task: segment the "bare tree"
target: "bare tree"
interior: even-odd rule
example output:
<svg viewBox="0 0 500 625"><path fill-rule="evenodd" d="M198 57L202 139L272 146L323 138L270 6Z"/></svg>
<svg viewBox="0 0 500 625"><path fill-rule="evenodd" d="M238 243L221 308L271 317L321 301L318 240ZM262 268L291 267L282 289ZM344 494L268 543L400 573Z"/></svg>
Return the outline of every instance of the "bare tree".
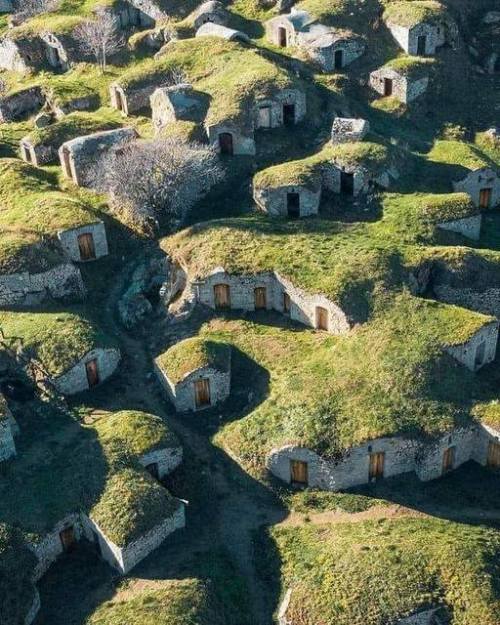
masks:
<svg viewBox="0 0 500 625"><path fill-rule="evenodd" d="M123 45L123 38L118 28L116 20L109 12L101 11L96 14L96 19L87 21L76 28L73 34L80 43L81 48L84 53L92 55L100 66L103 72L106 68L108 56L118 51Z"/></svg>
<svg viewBox="0 0 500 625"><path fill-rule="evenodd" d="M101 169L105 187L110 194L117 209L124 212L134 223L142 225L147 230L151 230L151 223L156 230L159 226L171 229L178 225L195 202L205 195L214 184L222 179L224 175L217 153L213 150L200 144L186 142L177 138L169 138L135 142L128 144L109 154L97 166Z"/></svg>

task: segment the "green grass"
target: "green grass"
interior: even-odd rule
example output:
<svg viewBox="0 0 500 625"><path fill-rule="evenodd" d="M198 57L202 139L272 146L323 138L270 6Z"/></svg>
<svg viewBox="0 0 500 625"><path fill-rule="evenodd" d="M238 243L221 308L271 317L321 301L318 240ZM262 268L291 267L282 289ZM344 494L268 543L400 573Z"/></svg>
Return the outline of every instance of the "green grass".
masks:
<svg viewBox="0 0 500 625"><path fill-rule="evenodd" d="M420 78L433 75L437 61L431 58L425 58L403 55L390 60L384 67L391 69L412 80L417 80Z"/></svg>
<svg viewBox="0 0 500 625"><path fill-rule="evenodd" d="M381 625L396 621L417 611L447 605L454 624L473 625L479 622L489 625L495 625L500 617L500 606L497 583L500 536L497 531L428 518L342 524L296 528L273 528L270 533L277 546L274 561L269 554L268 566L272 567L280 557L283 588L292 588L292 596L287 616L293 622L300 618L303 623L330 622L340 625Z"/></svg>
<svg viewBox="0 0 500 625"><path fill-rule="evenodd" d="M156 362L165 373L173 384L181 382L185 376L196 370L207 367L222 372L228 372L230 367L231 351L229 346L219 342L209 341L195 337L177 343L157 358Z"/></svg>
<svg viewBox="0 0 500 625"><path fill-rule="evenodd" d="M292 492L289 490L284 491L283 499L286 506L290 511L304 514L328 512L332 511L336 512L357 513L365 511L377 505L387 505L387 502L367 496L349 493L338 493L316 490L309 488L304 490Z"/></svg>
<svg viewBox="0 0 500 625"><path fill-rule="evenodd" d="M386 7L383 16L385 21L402 26L411 27L423 22L434 24L442 22L447 17L446 8L443 4L434 0L385 0Z"/></svg>

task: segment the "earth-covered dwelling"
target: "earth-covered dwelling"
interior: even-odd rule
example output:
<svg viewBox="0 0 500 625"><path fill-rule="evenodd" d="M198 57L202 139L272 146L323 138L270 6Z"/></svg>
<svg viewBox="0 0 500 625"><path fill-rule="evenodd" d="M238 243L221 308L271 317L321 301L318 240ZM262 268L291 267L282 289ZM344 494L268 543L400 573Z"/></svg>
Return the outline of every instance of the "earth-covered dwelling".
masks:
<svg viewBox="0 0 500 625"><path fill-rule="evenodd" d="M226 26L210 22L205 22L196 31L196 37L215 37L223 39L227 41L234 41L244 43L250 43L250 37L241 31L230 28Z"/></svg>
<svg viewBox="0 0 500 625"><path fill-rule="evenodd" d="M458 141L444 140L438 140L434 145L428 156L429 161L440 165L447 170L445 174L455 192L467 193L478 208L483 209L496 208L500 202L500 178L497 164L480 150L473 144Z"/></svg>
<svg viewBox="0 0 500 625"><path fill-rule="evenodd" d="M430 72L432 71L432 62L428 59L416 59L409 57L401 57L388 62L382 67L370 73L369 83L373 90L385 97L393 97L403 103L407 104L415 100L424 94L428 88Z"/></svg>
<svg viewBox="0 0 500 625"><path fill-rule="evenodd" d="M58 151L62 144L72 139L97 132L119 128L122 124L116 113L103 110L94 112L73 112L44 127L36 128L20 140L20 153L23 160L36 166L40 166L57 162L58 158Z"/></svg>
<svg viewBox="0 0 500 625"><path fill-rule="evenodd" d="M150 98L157 86L153 84L148 84L138 87L133 85L127 86L117 82L110 85L110 98L111 106L122 113L123 116L127 116L133 113L136 113L148 107Z"/></svg>
<svg viewBox="0 0 500 625"><path fill-rule="evenodd" d="M195 411L214 406L226 400L230 393L231 381L231 347L221 342L207 341L197 337L184 340L176 344L155 359L155 369L159 380L174 405L177 412Z"/></svg>
<svg viewBox="0 0 500 625"><path fill-rule="evenodd" d="M300 162L294 161L263 170L255 175L253 181L253 198L259 208L271 216L294 218L305 217L318 214L321 197L322 183L321 174L315 166L307 167Z"/></svg>
<svg viewBox="0 0 500 625"><path fill-rule="evenodd" d="M210 146L214 148L219 153L226 156L252 156L256 154L256 149L254 137L253 124L242 119L235 120L225 120L218 122L206 122L205 126Z"/></svg>
<svg viewBox="0 0 500 625"><path fill-rule="evenodd" d="M370 125L367 120L360 118L352 118L336 117L332 123L331 140L333 144L353 142L358 141L362 141L368 133L370 129Z"/></svg>
<svg viewBox="0 0 500 625"><path fill-rule="evenodd" d="M323 70L328 72L341 70L362 55L365 49L365 45L362 39L351 32L334 28L321 24L306 11L293 8L289 14L277 16L266 22L266 36L271 43L280 47L298 47L304 49L310 58L318 63Z"/></svg>
<svg viewBox="0 0 500 625"><path fill-rule="evenodd" d="M395 40L407 54L418 56L432 56L436 54L438 48L446 44L455 47L458 37L458 27L448 14L445 6L436 0L417 0L410 2L398 0L387 5L383 15L383 19Z"/></svg>
<svg viewBox="0 0 500 625"><path fill-rule="evenodd" d="M161 87L155 90L150 99L151 105L153 125L156 131L159 131L167 126L167 125L180 120L185 121L198 121L203 118L207 108L206 99L203 94L196 92L190 84L184 83L167 87Z"/></svg>
<svg viewBox="0 0 500 625"><path fill-rule="evenodd" d="M70 179L78 186L91 187L95 185L98 175L96 168L97 160L110 151L121 147L138 138L138 133L134 128L125 127L112 130L103 131L76 138L63 143L59 149L59 158L64 176Z"/></svg>
<svg viewBox="0 0 500 625"><path fill-rule="evenodd" d="M306 97L304 92L298 89L284 89L278 91L268 97L265 96L257 98L255 105L255 120L254 124L256 129L263 128L273 128L283 126L292 126L302 120L306 114Z"/></svg>
<svg viewBox="0 0 500 625"><path fill-rule="evenodd" d="M43 106L44 98L41 88L37 86L17 90L13 92L9 92L4 96L0 98L0 122L6 122L15 121L34 113L38 111Z"/></svg>
<svg viewBox="0 0 500 625"><path fill-rule="evenodd" d="M188 20L196 30L206 23L211 23L225 26L229 20L229 15L222 3L217 0L210 0L204 2L192 12L188 18Z"/></svg>
<svg viewBox="0 0 500 625"><path fill-rule="evenodd" d="M115 342L83 315L78 313L56 313L10 312L0 312L0 322L4 335L4 341L20 366L38 383L52 386L61 395L70 395L94 388L110 377L118 367L121 357L120 351Z"/></svg>

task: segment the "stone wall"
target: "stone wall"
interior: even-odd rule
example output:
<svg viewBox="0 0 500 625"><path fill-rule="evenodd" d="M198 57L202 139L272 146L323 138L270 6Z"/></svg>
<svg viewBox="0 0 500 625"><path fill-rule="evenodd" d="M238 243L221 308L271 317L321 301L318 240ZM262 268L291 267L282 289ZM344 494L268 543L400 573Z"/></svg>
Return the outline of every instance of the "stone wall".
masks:
<svg viewBox="0 0 500 625"><path fill-rule="evenodd" d="M499 322L491 322L483 327L477 332L465 343L455 346L445 346L445 351L455 358L458 361L472 371L476 371L485 365L493 361L495 357L498 338Z"/></svg>
<svg viewBox="0 0 500 625"><path fill-rule="evenodd" d="M183 449L180 447L173 447L158 449L143 455L139 459L140 464L145 467L152 464L157 464L159 478L161 479L176 469L182 461L183 455Z"/></svg>
<svg viewBox="0 0 500 625"><path fill-rule="evenodd" d="M412 55L417 55L418 45L418 36L426 36L425 55L434 55L437 47L444 45L445 41L445 30L444 25L436 25L428 23L421 23L412 27L400 26L396 24L388 23L387 25L392 35L404 51Z"/></svg>
<svg viewBox="0 0 500 625"><path fill-rule="evenodd" d="M0 418L0 462L7 460L12 457L16 456L16 448L14 440L13 433L10 420L7 418Z"/></svg>
<svg viewBox="0 0 500 625"><path fill-rule="evenodd" d="M405 76L388 67L384 67L370 73L370 78L369 82L371 87L378 93L383 96L385 95L385 79L392 80L392 96L401 102L408 103L414 100L423 94L427 89L429 81L429 77L423 77L417 80L412 80Z"/></svg>
<svg viewBox="0 0 500 625"><path fill-rule="evenodd" d="M41 40L37 38L29 39L22 39L14 41L5 36L0 42L0 68L25 74L32 69L40 67L43 60L43 53Z"/></svg>
<svg viewBox="0 0 500 625"><path fill-rule="evenodd" d="M220 152L219 135L226 133L230 134L232 136L233 146L233 155L245 155L254 156L256 153L255 140L254 142L253 132L249 132L249 134L243 134L242 129L237 128L231 124L222 124L209 125L206 127L209 143L211 147Z"/></svg>
<svg viewBox="0 0 500 625"><path fill-rule="evenodd" d="M88 224L67 230L59 231L57 235L63 249L70 259L77 262L84 262L81 257L79 245L78 241L78 237L83 234L92 234L95 252L95 260L108 254L108 246L105 227L103 222L99 222ZM94 259L88 259L90 261Z"/></svg>
<svg viewBox="0 0 500 625"><path fill-rule="evenodd" d="M345 143L357 141L361 141L370 130L370 125L367 120L360 118L350 118L336 117L333 122L332 126L331 137L332 143L336 144L341 143Z"/></svg>
<svg viewBox="0 0 500 625"><path fill-rule="evenodd" d="M459 288L444 284L433 283L433 295L437 300L466 308L482 313L500 317L500 288L492 288L481 291L477 291L470 288Z"/></svg>
<svg viewBox="0 0 500 625"><path fill-rule="evenodd" d="M111 376L117 368L121 358L120 350L113 348L100 348L98 347L89 352L83 358L67 371L60 376L52 380L58 391L64 395L71 395L89 389L85 364L90 361L96 359L100 384Z"/></svg>
<svg viewBox="0 0 500 625"><path fill-rule="evenodd" d="M120 85L115 83L110 86L110 90L111 106L116 109L121 111L125 116L142 110L146 110L150 108L150 99L158 84L149 84L139 88L132 88L127 90L123 89Z"/></svg>
<svg viewBox="0 0 500 625"><path fill-rule="evenodd" d="M454 232L473 240L477 241L480 237L482 218L481 214L473 216L437 224L437 227L443 230Z"/></svg>
<svg viewBox="0 0 500 625"><path fill-rule="evenodd" d="M439 608L432 608L434 609L423 610L416 613L410 616L401 619L397 621L396 625L439 625L439 622L434 620L434 616L438 609Z"/></svg>
<svg viewBox="0 0 500 625"><path fill-rule="evenodd" d="M33 145L26 137L20 141L20 153L23 160L36 166L41 166L57 160L57 148L53 146L41 144Z"/></svg>
<svg viewBox="0 0 500 625"><path fill-rule="evenodd" d="M455 192L464 192L468 194L476 206L480 206L480 193L482 189L491 189L491 196L489 208L494 208L500 204L500 178L492 169L486 168L482 168L475 171L471 171L464 179L453 183L453 188Z"/></svg>
<svg viewBox="0 0 500 625"><path fill-rule="evenodd" d="M337 305L321 294L310 294L296 287L289 281L275 272L265 272L253 275L230 275L220 268L204 279L193 283L197 301L211 308L215 308L214 288L215 284L227 284L230 288L230 304L231 308L251 311L255 310L255 299L254 290L258 287L266 287L266 296L267 309L284 313L284 294L288 295L290 299L290 308L289 315L291 319L313 328L317 327L316 318L316 307L325 308L328 312L328 331L334 334L342 334L348 332L350 328L350 323L345 313Z"/></svg>
<svg viewBox="0 0 500 625"><path fill-rule="evenodd" d="M59 300L70 301L81 300L86 292L81 275L80 270L71 263L63 263L43 273L32 274L25 272L14 274L0 275L0 306L25 306L29 307L38 305L52 298Z"/></svg>
<svg viewBox="0 0 500 625"><path fill-rule="evenodd" d="M36 86L18 91L16 93L0 98L0 122L5 122L14 121L33 113L39 110L43 103L44 99L40 87Z"/></svg>
<svg viewBox="0 0 500 625"><path fill-rule="evenodd" d="M287 198L289 193L295 193L299 195L299 203L300 217L305 217L318 214L321 195L321 185L318 183L318 190L309 189L303 186L290 186L258 188L254 187L253 198L257 205L271 216L288 217Z"/></svg>
<svg viewBox="0 0 500 625"><path fill-rule="evenodd" d="M294 105L294 124L299 122L306 116L306 98L305 93L296 89L283 89L271 98L266 98L258 100L255 105L254 112L254 122L255 128L275 128L283 125L284 121L284 105ZM264 108L269 108L269 119L265 119L258 112Z"/></svg>
<svg viewBox="0 0 500 625"><path fill-rule="evenodd" d="M500 439L500 432L483 425L470 424L470 426L456 429L431 442L424 442L400 437L382 438L373 440L347 450L337 459L326 459L309 449L300 446L288 445L272 450L265 461L269 471L284 482L291 483L291 461L301 461L307 463L308 486L331 491L337 491L368 483L369 479L370 453L384 452L384 478L414 471L420 480L427 481L440 477L443 473L443 465L444 455L447 449L454 446L454 460L452 469L457 468L464 463L473 460L483 465L487 464L489 441Z"/></svg>
<svg viewBox="0 0 500 625"><path fill-rule="evenodd" d="M34 621L41 607L40 596L38 591L35 586L33 589L34 594L32 603L24 619L24 625L31 625Z"/></svg>
<svg viewBox="0 0 500 625"><path fill-rule="evenodd" d="M196 411L213 406L225 400L230 395L231 377L230 369L226 372L222 372L209 367L204 367L196 370L184 377L182 381L176 384L172 383L165 372L155 362L155 369L159 380L174 405L177 412ZM195 392L194 383L201 379L208 379L210 387L210 397L211 401L210 405L205 406L198 408L195 401Z"/></svg>
<svg viewBox="0 0 500 625"><path fill-rule="evenodd" d="M155 25L155 20L165 19L169 17L168 13L164 10L160 8L160 5L165 3L160 1L150 0L128 0L136 9L140 10L145 17L149 17L150 19L149 24L143 17L141 26L152 27Z"/></svg>
<svg viewBox="0 0 500 625"><path fill-rule="evenodd" d="M365 47L364 43L359 39L341 39L333 43L327 47L321 47L309 44L306 38L302 38L299 33L299 43L306 51L309 57L321 66L324 71L330 72L335 70L335 53L339 51L343 52L342 64L342 68L350 64L358 58L364 53Z"/></svg>

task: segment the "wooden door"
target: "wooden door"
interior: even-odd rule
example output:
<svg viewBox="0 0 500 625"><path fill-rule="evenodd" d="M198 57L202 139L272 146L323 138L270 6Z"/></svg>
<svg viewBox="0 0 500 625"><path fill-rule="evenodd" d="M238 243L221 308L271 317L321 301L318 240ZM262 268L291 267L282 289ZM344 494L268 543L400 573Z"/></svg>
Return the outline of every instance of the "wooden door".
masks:
<svg viewBox="0 0 500 625"><path fill-rule="evenodd" d="M290 460L290 469L291 483L293 484L308 485L308 466L307 462L296 460Z"/></svg>
<svg viewBox="0 0 500 625"><path fill-rule="evenodd" d="M488 447L487 466L491 468L500 468L500 443L496 441L490 441Z"/></svg>
<svg viewBox="0 0 500 625"><path fill-rule="evenodd" d="M417 55L425 56L426 54L426 42L427 38L424 34L423 36L418 36L417 43Z"/></svg>
<svg viewBox="0 0 500 625"><path fill-rule="evenodd" d="M295 124L295 104L283 104L283 124L286 126L291 126Z"/></svg>
<svg viewBox="0 0 500 625"><path fill-rule="evenodd" d="M258 108L258 128L271 128L271 106L263 106Z"/></svg>
<svg viewBox="0 0 500 625"><path fill-rule="evenodd" d="M334 68L338 70L338 69L342 69L343 65L343 51L341 50L337 50L334 54Z"/></svg>
<svg viewBox="0 0 500 625"><path fill-rule="evenodd" d="M492 192L492 188L485 188L480 190L479 197L479 204L480 208L489 208L491 203Z"/></svg>
<svg viewBox="0 0 500 625"><path fill-rule="evenodd" d="M290 297L288 293L284 292L283 295L283 310L284 314L288 314L290 313L291 305L291 301Z"/></svg>
<svg viewBox="0 0 500 625"><path fill-rule="evenodd" d="M454 468L455 460L455 446L447 448L443 454L443 458L442 473L446 473L450 471Z"/></svg>
<svg viewBox="0 0 500 625"><path fill-rule="evenodd" d="M267 295L265 287L258 287L254 289L254 299L255 309L258 310L267 309Z"/></svg>
<svg viewBox="0 0 500 625"><path fill-rule="evenodd" d="M384 452L376 452L370 454L369 461L369 479L370 481L378 479L383 478L384 474L385 454Z"/></svg>
<svg viewBox="0 0 500 625"><path fill-rule="evenodd" d="M352 196L354 193L354 174L341 171L340 187L341 193Z"/></svg>
<svg viewBox="0 0 500 625"><path fill-rule="evenodd" d="M196 407L199 408L210 405L211 401L210 396L210 384L208 379L204 378L194 382L195 402Z"/></svg>
<svg viewBox="0 0 500 625"><path fill-rule="evenodd" d="M223 284L219 284L214 286L214 295L215 307L218 309L230 308L230 286Z"/></svg>
<svg viewBox="0 0 500 625"><path fill-rule="evenodd" d="M60 540L63 548L63 551L68 552L73 548L76 541L75 536L74 529L71 525L71 527L66 528L59 533Z"/></svg>
<svg viewBox="0 0 500 625"><path fill-rule="evenodd" d="M99 384L99 375L98 370L97 359L93 359L85 364L87 378L89 389Z"/></svg>
<svg viewBox="0 0 500 625"><path fill-rule="evenodd" d="M393 80L388 78L384 78L384 96L391 96L393 92Z"/></svg>
<svg viewBox="0 0 500 625"><path fill-rule="evenodd" d="M151 463L147 465L145 467L149 474L156 479L159 480L159 468L158 463L154 462L156 463Z"/></svg>
<svg viewBox="0 0 500 625"><path fill-rule="evenodd" d="M278 43L280 47L286 47L287 45L287 32L286 28L282 27L279 27L278 32Z"/></svg>
<svg viewBox="0 0 500 625"><path fill-rule="evenodd" d="M327 309L318 306L316 309L316 329L321 330L328 330L328 313Z"/></svg>
<svg viewBox="0 0 500 625"><path fill-rule="evenodd" d="M296 218L300 217L300 197L299 193L292 192L287 194L287 213L288 217L292 218Z"/></svg>
<svg viewBox="0 0 500 625"><path fill-rule="evenodd" d="M80 259L83 261L91 260L95 260L96 256L94 240L92 233L86 233L78 235L78 243L80 255Z"/></svg>
<svg viewBox="0 0 500 625"><path fill-rule="evenodd" d="M233 137L231 133L224 132L219 135L219 145L221 154L228 155L233 155L234 151L233 142Z"/></svg>

